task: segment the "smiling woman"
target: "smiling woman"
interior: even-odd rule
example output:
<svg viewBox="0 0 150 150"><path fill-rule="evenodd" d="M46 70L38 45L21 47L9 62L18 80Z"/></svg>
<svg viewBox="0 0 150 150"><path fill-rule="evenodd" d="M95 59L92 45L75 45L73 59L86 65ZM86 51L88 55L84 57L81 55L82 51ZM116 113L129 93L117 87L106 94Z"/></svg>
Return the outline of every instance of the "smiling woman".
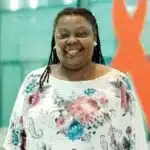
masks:
<svg viewBox="0 0 150 150"><path fill-rule="evenodd" d="M51 45L51 52L47 66L31 72L25 79L20 89L11 117L7 136L4 145L7 150L58 150L62 149L69 150L121 150L148 150L144 133L144 129L139 105L138 101L134 95L129 79L124 73L109 67L105 66L105 62L101 51L100 40L98 30L97 22L94 16L89 10L81 8L66 8L59 12L55 19Z"/></svg>

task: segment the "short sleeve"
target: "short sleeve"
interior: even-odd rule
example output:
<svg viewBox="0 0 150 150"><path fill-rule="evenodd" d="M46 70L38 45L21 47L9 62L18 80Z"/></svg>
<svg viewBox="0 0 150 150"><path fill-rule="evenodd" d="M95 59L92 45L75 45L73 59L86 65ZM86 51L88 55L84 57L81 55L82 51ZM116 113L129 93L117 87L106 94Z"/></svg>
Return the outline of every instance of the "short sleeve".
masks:
<svg viewBox="0 0 150 150"><path fill-rule="evenodd" d="M144 121L143 117L142 108L134 87L133 88L132 80L129 78L130 77L125 75L125 76L122 77L123 85L121 92L122 94L121 99L122 107L126 109L128 111L130 111L132 117L132 135L135 136L135 140L134 144L130 147L130 150L148 150L148 146L146 138L146 132L144 126ZM123 91L124 92L126 93L126 100L128 101L124 101ZM127 128L126 132L129 134L131 131L131 129L129 128ZM126 103L130 103L129 105L131 104L131 107L127 105ZM130 107L130 110L128 108Z"/></svg>
<svg viewBox="0 0 150 150"><path fill-rule="evenodd" d="M29 95L37 88L37 81L32 73L28 74L30 75L27 75L20 88L12 111L9 123L8 131L3 145L4 149L9 150L25 150L26 144L26 132L24 127L25 117L26 113L30 106L30 104L27 99L28 99Z"/></svg>

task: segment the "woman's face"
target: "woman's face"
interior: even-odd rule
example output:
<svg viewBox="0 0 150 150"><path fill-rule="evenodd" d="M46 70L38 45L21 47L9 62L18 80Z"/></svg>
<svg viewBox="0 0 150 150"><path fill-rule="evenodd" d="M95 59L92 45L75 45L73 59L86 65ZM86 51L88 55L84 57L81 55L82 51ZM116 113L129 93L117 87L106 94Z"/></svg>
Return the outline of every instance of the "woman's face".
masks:
<svg viewBox="0 0 150 150"><path fill-rule="evenodd" d="M55 33L54 33L56 45L56 49L57 55L59 59L61 64L70 69L77 69L83 66L89 62L92 61L92 58L94 46L94 41L96 41L96 36L93 31L93 29L91 25L83 16L75 15L65 15L67 16L63 16L59 19L55 29Z"/></svg>

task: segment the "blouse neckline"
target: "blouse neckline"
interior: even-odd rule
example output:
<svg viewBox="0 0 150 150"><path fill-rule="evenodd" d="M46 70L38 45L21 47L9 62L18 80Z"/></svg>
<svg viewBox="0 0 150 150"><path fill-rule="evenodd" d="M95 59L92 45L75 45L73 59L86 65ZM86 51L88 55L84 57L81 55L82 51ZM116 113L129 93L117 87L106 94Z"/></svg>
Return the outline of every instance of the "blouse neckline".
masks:
<svg viewBox="0 0 150 150"><path fill-rule="evenodd" d="M110 68L110 71L105 74L94 79L88 80L73 81L67 80L59 79L56 77L52 75L50 75L50 82L57 83L61 84L59 85L64 84L70 84L68 85L74 84L72 85L77 84L87 84L99 81L107 77L112 74L114 74L112 73L116 70L112 68Z"/></svg>

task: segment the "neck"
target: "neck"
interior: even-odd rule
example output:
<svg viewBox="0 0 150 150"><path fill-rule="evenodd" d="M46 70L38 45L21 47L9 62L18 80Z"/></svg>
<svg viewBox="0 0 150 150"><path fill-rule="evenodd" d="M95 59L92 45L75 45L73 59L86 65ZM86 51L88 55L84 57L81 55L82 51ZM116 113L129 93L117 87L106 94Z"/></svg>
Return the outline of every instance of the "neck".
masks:
<svg viewBox="0 0 150 150"><path fill-rule="evenodd" d="M59 65L59 71L58 71L60 76L64 79L66 80L77 81L84 80L88 80L93 79L95 75L96 66L93 62L89 62L91 63L88 63L81 68L79 69L75 69L77 70L70 69L60 64Z"/></svg>

